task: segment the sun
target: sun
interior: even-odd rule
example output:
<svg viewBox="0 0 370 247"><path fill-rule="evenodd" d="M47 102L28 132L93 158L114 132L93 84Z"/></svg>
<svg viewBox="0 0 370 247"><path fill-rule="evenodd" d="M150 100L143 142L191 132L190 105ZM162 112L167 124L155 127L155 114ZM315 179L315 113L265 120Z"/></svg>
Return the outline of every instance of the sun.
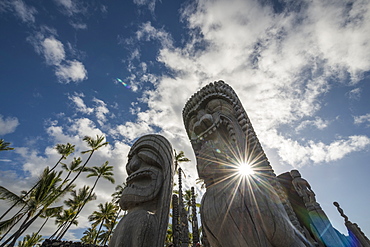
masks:
<svg viewBox="0 0 370 247"><path fill-rule="evenodd" d="M251 167L248 163L241 163L238 168L238 173L241 175L246 176L253 175L254 173L253 169Z"/></svg>

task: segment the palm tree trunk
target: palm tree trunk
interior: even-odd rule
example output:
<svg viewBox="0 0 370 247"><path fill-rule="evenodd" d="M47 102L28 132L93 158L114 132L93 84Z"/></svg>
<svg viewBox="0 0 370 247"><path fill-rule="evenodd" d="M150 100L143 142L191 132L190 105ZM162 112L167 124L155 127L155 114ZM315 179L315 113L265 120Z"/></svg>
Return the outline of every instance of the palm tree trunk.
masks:
<svg viewBox="0 0 370 247"><path fill-rule="evenodd" d="M23 223L19 230L14 234L12 235L14 236L13 241L7 246L9 247L13 247L15 244L17 240L30 226L40 215L41 215L42 211L41 209L33 218L29 219L30 217L27 218L30 220L28 220L26 219ZM13 237L10 237L6 242L10 239ZM26 220L27 220L27 222L26 224ZM4 245L5 243L5 242L3 243Z"/></svg>
<svg viewBox="0 0 370 247"><path fill-rule="evenodd" d="M74 218L73 217L72 221L67 221L60 226L58 230L59 230L59 232L56 236L56 239L59 240L63 237L65 233L64 232L68 230L68 228L73 224L72 222L76 219Z"/></svg>
<svg viewBox="0 0 370 247"><path fill-rule="evenodd" d="M38 235L44 226L46 224L50 217L47 217L46 219L39 229L36 233L36 235Z"/></svg>
<svg viewBox="0 0 370 247"><path fill-rule="evenodd" d="M101 245L105 246L106 243L113 230L114 227L114 223L111 228L109 230L109 234L108 232L106 239L105 237L103 244ZM115 223L117 220L122 209L120 208L118 211L118 212L115 217L114 222Z"/></svg>
<svg viewBox="0 0 370 247"><path fill-rule="evenodd" d="M63 181L62 184L64 184L66 182L70 175L72 171L69 171L66 177Z"/></svg>
<svg viewBox="0 0 370 247"><path fill-rule="evenodd" d="M57 229L49 238L49 239L53 239L53 237L57 235L60 230L67 224L67 220L66 222L62 223Z"/></svg>
<svg viewBox="0 0 370 247"><path fill-rule="evenodd" d="M96 242L98 238L100 232L104 222L104 220L103 220L100 225L99 229L95 238L93 244L96 245Z"/></svg>
<svg viewBox="0 0 370 247"><path fill-rule="evenodd" d="M72 223L75 219L80 211L76 214L76 215L72 220L66 230L64 226L64 224L58 228L56 232L51 236L48 238L51 239L57 234L56 239L60 240L61 239L72 224ZM58 196L61 194L73 184L82 172L85 167L91 158L95 150L92 150L88 158L83 165L79 171L73 179L69 183L62 192L61 192L56 196ZM60 232L57 236L58 231L61 231ZM63 230L59 230L63 227ZM67 222L66 224L68 224Z"/></svg>
<svg viewBox="0 0 370 247"><path fill-rule="evenodd" d="M0 241L4 239L3 238L11 231L11 228L12 230L14 226L22 219L25 214L24 214L15 222L14 223L3 235L2 237L1 235Z"/></svg>
<svg viewBox="0 0 370 247"><path fill-rule="evenodd" d="M20 198L0 217L0 222L4 217L4 216L8 214L17 204L21 201L31 192L32 192L40 182L40 179L25 195ZM62 155L62 156L54 166L50 171L49 169L49 173L53 170L54 170L56 166L60 163L63 158L64 160L64 155ZM20 211L24 208L25 207L23 207ZM17 215L19 213L18 211Z"/></svg>
<svg viewBox="0 0 370 247"><path fill-rule="evenodd" d="M13 247L15 244L17 240L30 226L41 214L42 212L40 211L39 213L27 222L27 223L20 232L19 235L20 236L14 237L14 238L11 244L8 245L8 247Z"/></svg>
<svg viewBox="0 0 370 247"><path fill-rule="evenodd" d="M26 218L23 222L20 227L15 233L2 243L0 247L2 247L6 245L7 243L13 239L16 239L10 244L8 245L10 246L14 246L15 242L18 238L20 235L23 228L26 224L31 216L29 213Z"/></svg>
<svg viewBox="0 0 370 247"><path fill-rule="evenodd" d="M95 150L92 150L88 158L77 174L72 180L66 187L67 188L71 186L82 172L85 167L91 158Z"/></svg>
<svg viewBox="0 0 370 247"><path fill-rule="evenodd" d="M84 206L85 206L87 202L86 202L81 205L83 206L81 206L76 214L70 222L67 228L61 232L62 234L56 239L60 240L65 234L71 226L73 223L73 222L77 217L82 210ZM100 176L98 176L94 183L94 184L87 198L90 198L91 194L92 196L93 191L96 186L97 183L100 178ZM82 167L81 171L83 169Z"/></svg>

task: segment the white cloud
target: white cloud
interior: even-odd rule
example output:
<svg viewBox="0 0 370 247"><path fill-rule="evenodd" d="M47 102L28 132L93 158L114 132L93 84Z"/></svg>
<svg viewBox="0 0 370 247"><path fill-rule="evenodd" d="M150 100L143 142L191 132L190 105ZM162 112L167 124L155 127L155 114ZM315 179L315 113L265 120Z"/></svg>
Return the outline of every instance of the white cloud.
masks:
<svg viewBox="0 0 370 247"><path fill-rule="evenodd" d="M96 116L98 120L98 122L101 126L107 121L106 114L110 113L109 112L109 109L107 107L105 102L99 99L95 98L93 100L94 104L95 102L95 106L94 108Z"/></svg>
<svg viewBox="0 0 370 247"><path fill-rule="evenodd" d="M78 134L78 136L90 136L94 137L97 135L102 135L103 133L100 129L96 128L96 127L95 123L91 120L87 118L81 118L77 119L73 119L73 123L70 127L70 131Z"/></svg>
<svg viewBox="0 0 370 247"><path fill-rule="evenodd" d="M114 129L110 130L110 134L114 135L119 134L129 141L132 141L137 138L145 134L149 134L149 133L153 132L153 130L147 123L143 121L132 123L134 122L126 122L125 124L119 125Z"/></svg>
<svg viewBox="0 0 370 247"><path fill-rule="evenodd" d="M84 102L83 98L85 97L84 94L73 93L75 94L71 96L68 96L68 99L74 102L77 111L80 112L87 114L91 114L94 110L93 108L87 107L85 103Z"/></svg>
<svg viewBox="0 0 370 247"><path fill-rule="evenodd" d="M299 131L309 126L313 126L320 130L322 130L327 127L328 127L329 121L321 119L322 118L317 117L316 116L314 120L307 120L303 121L296 127L296 131Z"/></svg>
<svg viewBox="0 0 370 247"><path fill-rule="evenodd" d="M19 124L19 122L17 118L15 117L9 117L3 118L3 117L0 113L0 135L5 135L11 133L13 133L16 129Z"/></svg>
<svg viewBox="0 0 370 247"><path fill-rule="evenodd" d="M275 130L271 130L259 135L261 140L269 146L267 147L277 149L282 161L287 164L291 165L294 167L298 167L309 164L317 164L335 161L340 159L352 152L364 150L366 148L370 145L370 138L366 136L350 136L346 139L334 140L328 144L321 142L316 142L309 140L305 143L300 143L297 141L278 134Z"/></svg>
<svg viewBox="0 0 370 247"><path fill-rule="evenodd" d="M370 126L370 113L367 114L359 116L354 116L354 123L358 125L360 124L367 123L369 124L366 126Z"/></svg>
<svg viewBox="0 0 370 247"><path fill-rule="evenodd" d="M80 93L80 94L75 92L73 95L69 95L68 98L70 100L74 103L75 107L75 110L79 113L90 115L94 113L97 120L97 122L101 127L105 124L107 120L107 116L110 112L108 108L106 103L102 100L98 99L94 97L91 102L95 103L93 107L89 107L85 104L84 99L84 94ZM111 117L115 115L111 114L110 114Z"/></svg>
<svg viewBox="0 0 370 247"><path fill-rule="evenodd" d="M74 29L79 30L86 30L87 28L87 24L83 23L74 22L70 22L70 24Z"/></svg>
<svg viewBox="0 0 370 247"><path fill-rule="evenodd" d="M77 0L54 0L59 6L63 6L62 7L63 12L69 16L71 16L78 13L83 12L84 10Z"/></svg>
<svg viewBox="0 0 370 247"><path fill-rule="evenodd" d="M257 1L232 0L234 1L200 1L182 9L182 20L188 24L190 38L183 43L181 47L175 47L170 34L163 28L157 28L150 22L143 23L136 33L136 40L160 44L157 60L174 74L169 75L156 76L155 89L144 91L142 101L148 104L149 109L139 112L137 121L132 123L120 126L120 133L131 138L137 134L148 130L148 126L156 126L169 136L177 135L186 143L186 136L182 126L181 111L187 99L200 88L211 81L223 79L234 88L244 105L260 139L266 147L277 149L282 160L290 164L296 163L302 165L327 162L339 159L352 152L363 150L368 146L368 138L364 136L354 136L344 137L340 140L334 138L326 144L320 141L307 140L302 142L273 133L282 125L298 125L297 131L311 125L319 129L325 129L333 119L324 119L318 115L327 94L335 83L344 83L348 79L350 87L359 82L366 71L370 70L370 61L366 56L370 51L370 11L370 3L366 1L358 1L349 7L345 3L334 1L327 2L317 1L306 2L304 8L291 9L280 14L274 13L270 5L262 5ZM150 73L138 68L140 63L129 68L130 72L141 71L149 75ZM279 145L268 137L271 132L273 137L287 145ZM141 81L136 73L131 79ZM130 131L143 130L130 136ZM139 107L132 112L140 111Z"/></svg>
<svg viewBox="0 0 370 247"><path fill-rule="evenodd" d="M21 0L15 0L11 2L14 8L15 13L22 21L27 23L29 22L34 23L35 21L35 14L37 14L37 10L33 7L27 5Z"/></svg>
<svg viewBox="0 0 370 247"><path fill-rule="evenodd" d="M361 96L362 89L360 88L355 88L348 92L348 97L351 99L355 100L359 100Z"/></svg>
<svg viewBox="0 0 370 247"><path fill-rule="evenodd" d="M154 13L155 8L156 0L133 0L134 4L138 5L139 6L143 6L147 5L148 8L153 15Z"/></svg>
<svg viewBox="0 0 370 247"><path fill-rule="evenodd" d="M62 42L55 37L57 34L55 30L46 26L41 26L41 31L37 32L32 36L28 37L27 39L33 46L36 52L44 57L47 64L55 68L55 73L60 83L79 82L83 80L87 79L87 71L84 66L82 62L75 60L71 60L67 59L67 55ZM67 44L70 51L71 55L73 55L77 53L68 42Z"/></svg>
<svg viewBox="0 0 370 247"><path fill-rule="evenodd" d="M87 79L87 71L82 63L76 60L67 60L63 63L58 65L55 70L55 73L58 78L59 81L63 83L75 82L79 82L84 80Z"/></svg>
<svg viewBox="0 0 370 247"><path fill-rule="evenodd" d="M154 28L151 23L152 22L147 22L142 24L140 28L136 33L137 39L140 40L144 40L148 41L153 40L158 40L161 44L162 46L167 47L172 47L173 43L171 36L165 30L161 29Z"/></svg>
<svg viewBox="0 0 370 247"><path fill-rule="evenodd" d="M59 65L65 58L65 52L63 44L58 40L53 37L48 37L50 38L45 38L42 43L43 50L43 54L47 63L50 65Z"/></svg>

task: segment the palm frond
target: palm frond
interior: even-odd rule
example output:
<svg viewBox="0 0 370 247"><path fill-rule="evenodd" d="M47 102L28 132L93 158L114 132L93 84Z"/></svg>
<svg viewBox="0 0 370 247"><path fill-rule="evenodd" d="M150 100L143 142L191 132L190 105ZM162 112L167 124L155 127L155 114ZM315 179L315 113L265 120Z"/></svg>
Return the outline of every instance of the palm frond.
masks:
<svg viewBox="0 0 370 247"><path fill-rule="evenodd" d="M0 232L4 232L8 230L12 225L13 227L13 224L17 223L18 220L22 217L23 217L24 214L22 213L20 214L18 214L7 220L0 222Z"/></svg>
<svg viewBox="0 0 370 247"><path fill-rule="evenodd" d="M25 203L25 202L22 197L23 196L19 196L5 188L6 187L0 186L0 196L2 199L12 203L17 203L24 205Z"/></svg>

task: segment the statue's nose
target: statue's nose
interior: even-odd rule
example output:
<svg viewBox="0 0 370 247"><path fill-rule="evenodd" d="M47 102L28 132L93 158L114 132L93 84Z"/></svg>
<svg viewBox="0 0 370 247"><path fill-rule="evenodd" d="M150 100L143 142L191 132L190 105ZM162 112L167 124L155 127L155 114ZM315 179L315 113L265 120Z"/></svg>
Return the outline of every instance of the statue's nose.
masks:
<svg viewBox="0 0 370 247"><path fill-rule="evenodd" d="M140 168L141 162L137 155L134 155L130 160L128 165L127 166L127 170L128 174L130 174L136 171Z"/></svg>
<svg viewBox="0 0 370 247"><path fill-rule="evenodd" d="M211 114L205 114L201 116L198 115L198 120L194 125L194 131L196 134L200 134L206 130L210 127L212 126L213 122L213 118Z"/></svg>

